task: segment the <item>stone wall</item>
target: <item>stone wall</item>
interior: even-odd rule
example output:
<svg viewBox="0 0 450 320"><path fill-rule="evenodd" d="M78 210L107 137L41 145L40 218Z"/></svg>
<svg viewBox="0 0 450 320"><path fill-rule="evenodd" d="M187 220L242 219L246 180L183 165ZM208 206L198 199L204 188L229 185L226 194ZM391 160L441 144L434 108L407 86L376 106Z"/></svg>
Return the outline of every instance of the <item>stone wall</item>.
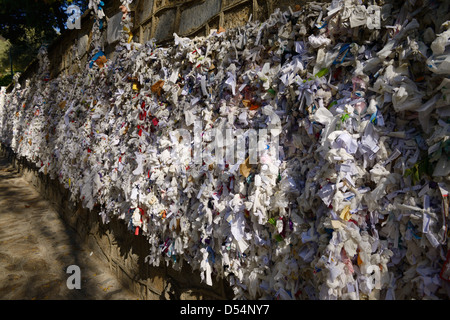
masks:
<svg viewBox="0 0 450 320"><path fill-rule="evenodd" d="M82 207L80 203L69 202L70 196L69 192L56 180L51 179L38 170L35 165L22 158L18 158L10 148L2 145L0 151L6 154L13 165L27 182L33 185L54 207L68 226L76 231L78 240L85 249L93 252L112 270L123 285L138 295L141 300L195 300L232 299L233 295L225 280L219 280L213 281L213 286L209 286L201 282L199 271L194 272L186 262L180 271L176 271L170 266L153 267L144 261L149 251L149 243L143 235L136 236L131 233L123 222L116 219L107 224L103 224L96 208L91 211Z"/></svg>
<svg viewBox="0 0 450 320"><path fill-rule="evenodd" d="M287 10L289 6L301 5L307 1L301 0L183 0L153 0L141 1L143 0L134 2L134 33L138 36L141 43L153 38L160 42L173 39L173 32L183 36L203 36L209 34L210 29L218 29L219 27L228 28L234 27L245 24L249 19L263 21L277 8L283 10Z"/></svg>
<svg viewBox="0 0 450 320"><path fill-rule="evenodd" d="M287 10L304 4L306 0L135 0L132 5L133 29L133 41L143 43L151 39L155 39L159 43L163 45L173 40L173 33L187 37L204 36L209 34L211 30L222 28L226 29L244 25L249 19L263 21L276 9ZM48 49L49 58L51 62L51 78L57 77L60 73L71 74L79 71L77 64L73 63L76 52L81 60L81 65L86 65L91 50L90 45L92 34L93 18L89 11L82 16L81 29L66 30ZM105 10L106 18L104 37L104 51L109 59L114 53L114 49L118 42L122 28L120 24L122 15L120 8L120 0L107 1ZM20 81L23 82L36 71L37 65L35 60L23 74Z"/></svg>

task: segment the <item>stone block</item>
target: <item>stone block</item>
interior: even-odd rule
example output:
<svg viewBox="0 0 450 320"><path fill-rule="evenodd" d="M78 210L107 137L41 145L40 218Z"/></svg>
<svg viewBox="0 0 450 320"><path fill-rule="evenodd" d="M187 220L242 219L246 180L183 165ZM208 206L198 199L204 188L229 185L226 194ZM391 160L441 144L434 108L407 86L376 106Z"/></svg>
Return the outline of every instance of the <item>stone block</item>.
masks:
<svg viewBox="0 0 450 320"><path fill-rule="evenodd" d="M142 25L142 31L141 38L142 36L141 43L144 43L150 40L151 38L151 23L147 23L147 24Z"/></svg>
<svg viewBox="0 0 450 320"><path fill-rule="evenodd" d="M220 12L221 6L221 0L205 0L203 3L195 5L182 11L181 14L180 23L178 33L182 35L186 34L200 27L206 23L212 17Z"/></svg>
<svg viewBox="0 0 450 320"><path fill-rule="evenodd" d="M225 9L230 7L236 4L237 3L239 3L243 1L241 0L223 0L222 4L222 8ZM253 0L249 0L250 4L252 1Z"/></svg>
<svg viewBox="0 0 450 320"><path fill-rule="evenodd" d="M160 15L157 19L157 24L154 36L154 38L158 41L164 40L172 36L172 35L174 31L174 27L176 12L175 8L170 10L166 11Z"/></svg>
<svg viewBox="0 0 450 320"><path fill-rule="evenodd" d="M249 19L251 13L252 15L251 7L249 6L239 6L239 7L230 11L225 13L224 18L224 24L222 27L226 29L230 29L238 26L242 26L246 24Z"/></svg>
<svg viewBox="0 0 450 320"><path fill-rule="evenodd" d="M139 3L140 7L138 8L137 15L138 23L142 23L143 22L151 16L152 12L153 5L154 1L152 0L148 0L146 1L142 1Z"/></svg>
<svg viewBox="0 0 450 320"><path fill-rule="evenodd" d="M165 5L165 1L163 0L156 0L155 6L155 10L157 10L161 8Z"/></svg>
<svg viewBox="0 0 450 320"><path fill-rule="evenodd" d="M107 40L108 44L110 44L120 39L121 35L122 26L121 23L122 17L122 13L120 12L109 18L107 28Z"/></svg>
<svg viewBox="0 0 450 320"><path fill-rule="evenodd" d="M78 39L77 48L77 53L80 58L86 53L88 49L88 45L89 37L87 34L85 34Z"/></svg>

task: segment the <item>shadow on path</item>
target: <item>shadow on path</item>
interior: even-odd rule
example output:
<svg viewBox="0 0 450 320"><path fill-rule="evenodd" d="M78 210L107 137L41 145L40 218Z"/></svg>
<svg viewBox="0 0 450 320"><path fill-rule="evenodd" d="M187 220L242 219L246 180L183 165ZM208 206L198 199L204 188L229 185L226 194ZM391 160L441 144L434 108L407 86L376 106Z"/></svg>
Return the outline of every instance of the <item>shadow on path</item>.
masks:
<svg viewBox="0 0 450 320"><path fill-rule="evenodd" d="M107 266L91 252L87 252L77 241L76 232L67 226L48 201L44 198L18 174L18 170L11 165L4 153L0 153L0 299L23 299L27 300L42 299L96 299L100 300L115 299L138 299L135 295L121 286ZM76 265L80 267L81 275L81 289L68 289L67 280L71 275L66 272L68 265Z"/></svg>

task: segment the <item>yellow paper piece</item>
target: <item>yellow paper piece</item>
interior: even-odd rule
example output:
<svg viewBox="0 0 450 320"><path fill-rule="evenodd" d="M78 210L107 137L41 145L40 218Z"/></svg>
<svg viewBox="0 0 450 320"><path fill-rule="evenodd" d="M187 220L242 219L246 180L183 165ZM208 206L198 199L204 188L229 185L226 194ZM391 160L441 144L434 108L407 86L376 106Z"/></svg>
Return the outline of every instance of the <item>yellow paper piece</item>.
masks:
<svg viewBox="0 0 450 320"><path fill-rule="evenodd" d="M128 38L128 43L130 43L133 37L133 36L132 32L128 28L124 26L123 29L126 33L127 32L129 37Z"/></svg>
<svg viewBox="0 0 450 320"><path fill-rule="evenodd" d="M363 262L361 258L359 253L358 252L357 261L358 266L360 266L364 263Z"/></svg>
<svg viewBox="0 0 450 320"><path fill-rule="evenodd" d="M63 101L59 103L59 105L60 109L64 109L66 105L66 101Z"/></svg>
<svg viewBox="0 0 450 320"><path fill-rule="evenodd" d="M350 207L348 204L342 211L340 215L340 218L346 221L347 221L351 218Z"/></svg>
<svg viewBox="0 0 450 320"><path fill-rule="evenodd" d="M340 229L345 227L345 224L338 220L331 220L331 224L334 230L335 229Z"/></svg>
<svg viewBox="0 0 450 320"><path fill-rule="evenodd" d="M249 156L245 161L245 162L240 165L240 172L243 176L247 178L249 175L252 167L251 166L249 160Z"/></svg>

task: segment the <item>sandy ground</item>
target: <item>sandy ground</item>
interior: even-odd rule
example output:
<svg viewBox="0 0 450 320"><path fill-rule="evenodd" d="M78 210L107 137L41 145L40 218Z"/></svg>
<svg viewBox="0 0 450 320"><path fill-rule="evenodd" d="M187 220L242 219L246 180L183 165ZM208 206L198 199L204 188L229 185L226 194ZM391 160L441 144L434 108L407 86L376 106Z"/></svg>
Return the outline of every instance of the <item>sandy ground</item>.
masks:
<svg viewBox="0 0 450 320"><path fill-rule="evenodd" d="M74 231L65 225L59 215L43 197L17 173L4 156L0 153L0 299L51 300L137 300L137 296L122 287L106 265L92 253L82 249L81 245L77 243ZM80 289L69 289L66 282L74 283L72 273L66 273L69 265L77 265L80 269Z"/></svg>

